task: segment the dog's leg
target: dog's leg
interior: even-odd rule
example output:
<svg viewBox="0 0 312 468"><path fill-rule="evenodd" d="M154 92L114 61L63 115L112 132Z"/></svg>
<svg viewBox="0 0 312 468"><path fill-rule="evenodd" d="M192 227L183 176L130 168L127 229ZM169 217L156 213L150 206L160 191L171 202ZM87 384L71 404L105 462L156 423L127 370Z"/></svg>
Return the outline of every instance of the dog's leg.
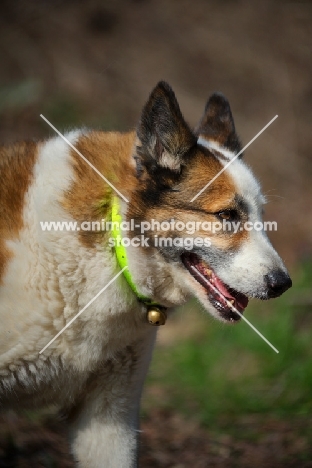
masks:
<svg viewBox="0 0 312 468"><path fill-rule="evenodd" d="M156 334L155 329L151 328L147 332L144 339L125 348L110 360L105 362L98 372L92 374L78 404L71 410L69 419L71 431L72 449L79 468L133 468L137 466L137 448L139 407L142 388L151 357Z"/></svg>

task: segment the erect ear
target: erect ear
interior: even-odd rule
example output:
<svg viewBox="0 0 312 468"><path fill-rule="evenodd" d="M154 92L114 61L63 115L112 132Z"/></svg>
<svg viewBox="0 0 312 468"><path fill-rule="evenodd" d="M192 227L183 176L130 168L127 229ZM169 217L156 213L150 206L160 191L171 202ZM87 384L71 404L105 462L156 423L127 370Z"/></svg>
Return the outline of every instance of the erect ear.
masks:
<svg viewBox="0 0 312 468"><path fill-rule="evenodd" d="M241 145L235 129L234 121L228 100L222 93L213 93L209 99L206 105L204 113L195 131L198 136L202 135L205 139L214 141L218 143L222 146L236 153L240 151Z"/></svg>
<svg viewBox="0 0 312 468"><path fill-rule="evenodd" d="M178 172L180 169L186 154L196 143L197 139L185 121L180 110L176 97L170 86L166 82L160 81L152 92L143 110L137 130L137 135L140 141L137 150L137 156L142 164L151 169L158 167L166 168Z"/></svg>

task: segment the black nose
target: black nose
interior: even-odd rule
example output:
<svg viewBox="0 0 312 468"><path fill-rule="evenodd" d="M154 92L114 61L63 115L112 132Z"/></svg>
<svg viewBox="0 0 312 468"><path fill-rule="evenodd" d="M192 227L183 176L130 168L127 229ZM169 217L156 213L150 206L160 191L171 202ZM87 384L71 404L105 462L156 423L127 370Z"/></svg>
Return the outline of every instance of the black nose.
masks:
<svg viewBox="0 0 312 468"><path fill-rule="evenodd" d="M283 293L292 286L292 281L288 274L281 270L275 270L264 276L267 287L268 294L268 298L272 298L280 296Z"/></svg>

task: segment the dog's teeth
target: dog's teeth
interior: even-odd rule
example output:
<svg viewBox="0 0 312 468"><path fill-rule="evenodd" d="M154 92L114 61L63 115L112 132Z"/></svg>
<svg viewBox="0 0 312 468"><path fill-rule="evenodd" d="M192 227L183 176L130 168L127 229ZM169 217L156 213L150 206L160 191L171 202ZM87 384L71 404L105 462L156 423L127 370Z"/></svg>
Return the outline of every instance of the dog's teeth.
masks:
<svg viewBox="0 0 312 468"><path fill-rule="evenodd" d="M235 301L235 300L233 299L229 301L233 306Z"/></svg>

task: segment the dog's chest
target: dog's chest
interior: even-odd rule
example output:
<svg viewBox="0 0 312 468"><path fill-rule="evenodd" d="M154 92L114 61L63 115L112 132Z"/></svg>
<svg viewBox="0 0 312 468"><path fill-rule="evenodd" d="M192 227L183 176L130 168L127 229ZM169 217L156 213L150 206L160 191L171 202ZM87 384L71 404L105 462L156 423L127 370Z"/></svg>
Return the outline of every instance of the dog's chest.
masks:
<svg viewBox="0 0 312 468"><path fill-rule="evenodd" d="M73 380L80 386L78 373L82 378L144 334L147 326L144 321L141 308L122 277L118 278L102 294L97 294L117 275L118 267L112 251L103 242L91 245L83 241L77 230L43 230L41 222L50 221L76 221L60 202L71 188L75 177L74 170L70 162L68 145L57 138L36 149L38 153L27 170L31 171L21 204L13 203L12 196L6 200L10 209L6 224L14 226L7 232L1 229L0 249L7 253L0 279L0 315L1 319L0 340L0 374L2 378L2 391L43 393L45 398L54 390L49 383L53 381L62 388L74 387ZM39 353L54 336L64 328L73 319L72 323L44 353ZM17 185L12 184L11 193L23 188L23 184L17 180ZM97 299L78 317L79 312L97 295ZM19 224L9 222L14 216L19 217ZM21 180L26 176L20 173Z"/></svg>

